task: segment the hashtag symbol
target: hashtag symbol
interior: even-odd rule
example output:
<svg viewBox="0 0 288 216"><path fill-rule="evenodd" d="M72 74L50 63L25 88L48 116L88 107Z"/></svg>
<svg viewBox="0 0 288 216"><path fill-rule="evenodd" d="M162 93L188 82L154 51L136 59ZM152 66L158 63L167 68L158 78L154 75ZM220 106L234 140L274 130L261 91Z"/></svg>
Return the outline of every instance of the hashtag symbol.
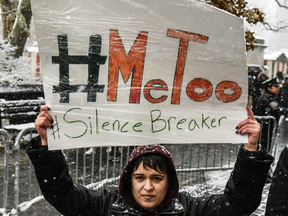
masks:
<svg viewBox="0 0 288 216"><path fill-rule="evenodd" d="M50 134L54 136L54 139L56 139L55 133L59 132L58 133L58 139L60 139L60 135L59 130L60 132L59 123L57 119L57 115L55 115L55 124L52 125L52 134ZM56 126L56 130L54 130L55 128Z"/></svg>
<svg viewBox="0 0 288 216"><path fill-rule="evenodd" d="M96 102L97 93L103 93L105 85L98 85L99 73L99 64L105 64L107 56L100 56L101 50L102 39L100 35L92 35L90 38L89 49L88 56L77 56L79 55L70 56L68 53L68 40L67 35L58 35L57 38L58 42L59 56L52 56L52 64L59 64L59 86L53 86L53 93L60 93L60 103L69 103L69 94L71 93L80 92L87 93L87 102ZM88 78L87 85L69 85L69 64L88 64Z"/></svg>

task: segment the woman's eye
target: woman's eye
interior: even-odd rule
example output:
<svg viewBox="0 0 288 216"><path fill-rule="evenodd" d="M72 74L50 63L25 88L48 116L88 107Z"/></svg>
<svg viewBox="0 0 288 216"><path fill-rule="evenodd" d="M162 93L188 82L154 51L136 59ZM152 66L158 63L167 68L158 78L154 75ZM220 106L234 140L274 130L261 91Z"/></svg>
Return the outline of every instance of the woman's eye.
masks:
<svg viewBox="0 0 288 216"><path fill-rule="evenodd" d="M143 180L143 177L138 176L134 178L138 179L136 180Z"/></svg>

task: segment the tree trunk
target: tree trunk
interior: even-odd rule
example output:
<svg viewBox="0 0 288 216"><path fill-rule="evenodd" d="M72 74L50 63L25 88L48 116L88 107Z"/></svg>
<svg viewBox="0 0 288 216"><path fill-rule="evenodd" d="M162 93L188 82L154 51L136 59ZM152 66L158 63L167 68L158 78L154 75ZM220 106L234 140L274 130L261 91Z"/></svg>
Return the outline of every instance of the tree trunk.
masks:
<svg viewBox="0 0 288 216"><path fill-rule="evenodd" d="M1 12L3 27L3 38L7 40L8 40L9 34L12 31L15 19L17 6L18 5L18 1L0 0Z"/></svg>
<svg viewBox="0 0 288 216"><path fill-rule="evenodd" d="M3 38L7 39L10 44L15 47L14 56L15 58L19 58L23 53L27 38L30 34L29 30L30 28L31 19L32 15L31 6L30 0L20 0L20 2L17 0L12 1L10 0L0 0L1 8L2 12L3 32Z"/></svg>

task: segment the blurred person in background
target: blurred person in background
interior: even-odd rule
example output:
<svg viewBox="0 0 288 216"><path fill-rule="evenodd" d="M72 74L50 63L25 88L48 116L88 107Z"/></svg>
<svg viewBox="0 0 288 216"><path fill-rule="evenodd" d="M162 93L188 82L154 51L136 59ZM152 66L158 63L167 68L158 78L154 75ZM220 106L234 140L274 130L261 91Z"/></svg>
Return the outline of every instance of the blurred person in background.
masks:
<svg viewBox="0 0 288 216"><path fill-rule="evenodd" d="M287 113L287 109L281 107L280 105L280 101L279 96L280 88L282 88L282 84L277 77L272 79L269 79L263 82L265 93L260 96L256 104L256 106L254 110L254 114L260 116L273 116L275 117L277 122L282 114L286 114Z"/></svg>
<svg viewBox="0 0 288 216"><path fill-rule="evenodd" d="M278 94L280 94L280 103L282 107L288 108L288 75L286 75L284 80L283 83L282 91Z"/></svg>
<svg viewBox="0 0 288 216"><path fill-rule="evenodd" d="M269 75L265 72L260 72L255 80L250 84L249 85L249 89L250 89L253 102L252 103L252 111L255 112L254 110L256 106L257 102L259 99L261 95L265 93L265 85L262 83L269 79Z"/></svg>
<svg viewBox="0 0 288 216"><path fill-rule="evenodd" d="M279 71L276 73L276 77L278 78L280 84L281 82L281 85L284 81L284 79L283 72Z"/></svg>
<svg viewBox="0 0 288 216"><path fill-rule="evenodd" d="M257 102L256 106L254 110L254 114L258 116L271 116L275 117L276 121L276 124L278 124L279 119L281 115L285 115L288 113L288 109L284 107L281 107L279 96L280 89L282 86L278 78L272 78L274 79L269 79L263 82L263 84L265 87L265 93L261 95ZM268 132L268 127L263 126L262 131L262 135L260 141L261 145L265 147L269 152L270 148L267 143L271 143L273 124ZM270 140L267 139L268 135L268 133L270 134L269 138Z"/></svg>

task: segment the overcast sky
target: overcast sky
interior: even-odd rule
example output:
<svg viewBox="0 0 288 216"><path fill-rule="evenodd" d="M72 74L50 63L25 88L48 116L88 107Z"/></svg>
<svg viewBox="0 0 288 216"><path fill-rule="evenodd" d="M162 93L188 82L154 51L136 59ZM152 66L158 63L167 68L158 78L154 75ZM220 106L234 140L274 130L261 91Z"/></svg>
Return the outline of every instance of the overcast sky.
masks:
<svg viewBox="0 0 288 216"><path fill-rule="evenodd" d="M286 49L288 54L288 27L285 31L279 32L275 32L264 30L263 27L253 27L252 30L255 31L255 35L261 38L265 38L265 42L268 46L267 50L266 48L264 53L269 53L274 51L278 51L282 49ZM258 8L267 15L264 17L271 21L284 20L288 23L288 9L284 9L279 7L275 1L276 0L246 0L249 4L249 8L256 7ZM281 1L284 2L284 0Z"/></svg>

